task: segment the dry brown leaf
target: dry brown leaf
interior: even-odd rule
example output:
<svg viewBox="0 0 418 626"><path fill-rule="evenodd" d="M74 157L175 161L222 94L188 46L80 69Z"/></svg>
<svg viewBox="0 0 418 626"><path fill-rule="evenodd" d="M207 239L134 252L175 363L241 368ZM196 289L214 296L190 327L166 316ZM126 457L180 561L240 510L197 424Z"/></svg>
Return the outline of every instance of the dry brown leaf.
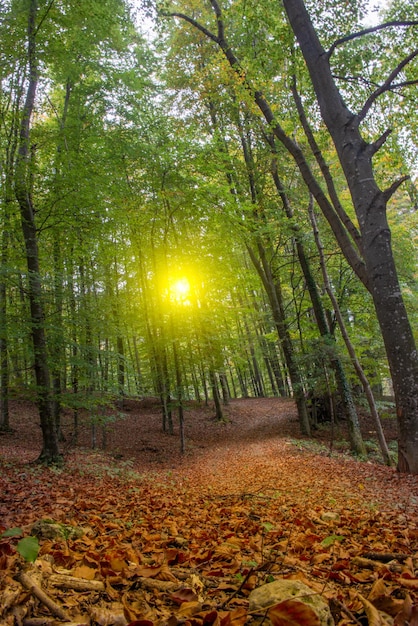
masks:
<svg viewBox="0 0 418 626"><path fill-rule="evenodd" d="M370 602L359 593L358 596L363 606L367 616L368 622L368 626L388 626L392 624L391 619L388 615L382 613Z"/></svg>
<svg viewBox="0 0 418 626"><path fill-rule="evenodd" d="M286 600L272 607L268 611L268 616L273 626L320 626L320 621L318 616L312 608L305 603L294 600Z"/></svg>
<svg viewBox="0 0 418 626"><path fill-rule="evenodd" d="M189 617L201 611L202 606L201 606L200 602L196 601L187 601L189 602L184 602L182 603L180 608L177 612L177 616L178 615L182 617Z"/></svg>

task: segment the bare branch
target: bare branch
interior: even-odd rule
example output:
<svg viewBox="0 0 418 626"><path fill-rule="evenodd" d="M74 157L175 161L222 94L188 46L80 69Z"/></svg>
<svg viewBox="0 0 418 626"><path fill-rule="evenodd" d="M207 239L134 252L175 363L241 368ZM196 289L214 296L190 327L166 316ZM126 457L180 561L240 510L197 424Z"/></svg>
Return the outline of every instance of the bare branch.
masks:
<svg viewBox="0 0 418 626"><path fill-rule="evenodd" d="M42 17L35 31L35 36L37 35L49 13L55 1L56 0L50 0L50 1L43 16Z"/></svg>
<svg viewBox="0 0 418 626"><path fill-rule="evenodd" d="M185 14L177 12L162 12L161 15L165 17L176 17L182 19L190 24L201 32L210 39L219 45L221 44L217 36L215 35L199 22L193 18Z"/></svg>
<svg viewBox="0 0 418 626"><path fill-rule="evenodd" d="M329 195L335 209L340 219L350 234L358 249L362 251L362 243L360 233L344 209L339 199L329 167L314 136L313 132L308 122L301 98L297 89L296 78L294 75L291 87L292 94L297 108L299 118L310 146L313 154L320 168L327 186Z"/></svg>
<svg viewBox="0 0 418 626"><path fill-rule="evenodd" d="M224 25L222 17L222 12L217 0L210 0L213 9L217 20L218 32L218 38L220 42L224 42L225 41L224 30Z"/></svg>
<svg viewBox="0 0 418 626"><path fill-rule="evenodd" d="M389 200L401 185L406 181L410 179L410 175L405 175L399 179L394 182L390 187L383 192L384 197L386 202L390 201Z"/></svg>
<svg viewBox="0 0 418 626"><path fill-rule="evenodd" d="M364 119L373 103L380 95L389 90L393 89L393 81L399 74L406 65L416 57L418 56L418 49L416 49L401 61L398 65L391 73L383 84L370 95L357 117L358 121L360 121Z"/></svg>
<svg viewBox="0 0 418 626"><path fill-rule="evenodd" d="M374 33L387 28L394 27L401 27L416 26L418 25L418 21L391 21L382 24L355 32L336 40L329 49L326 54L329 59L337 47L349 41L369 34Z"/></svg>
<svg viewBox="0 0 418 626"><path fill-rule="evenodd" d="M418 84L418 79L412 79L414 80L405 81L391 85L389 88L391 91L394 90L409 86L412 86Z"/></svg>
<svg viewBox="0 0 418 626"><path fill-rule="evenodd" d="M377 153L379 149L383 146L391 132L392 132L392 129L387 129L378 139L371 144L369 144L367 148L370 152L371 157L372 156Z"/></svg>

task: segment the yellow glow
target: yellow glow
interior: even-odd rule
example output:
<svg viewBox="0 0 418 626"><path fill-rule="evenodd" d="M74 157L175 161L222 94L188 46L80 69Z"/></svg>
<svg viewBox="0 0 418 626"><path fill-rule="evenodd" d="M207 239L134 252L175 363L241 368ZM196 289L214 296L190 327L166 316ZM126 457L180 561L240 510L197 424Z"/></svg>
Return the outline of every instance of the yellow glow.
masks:
<svg viewBox="0 0 418 626"><path fill-rule="evenodd" d="M190 284L187 278L184 277L179 279L172 285L172 293L177 296L179 297L183 297L187 296L190 290Z"/></svg>
<svg viewBox="0 0 418 626"><path fill-rule="evenodd" d="M191 304L188 298L190 293L190 283L187 277L182 277L174 280L171 284L169 290L171 299L177 303L186 304Z"/></svg>

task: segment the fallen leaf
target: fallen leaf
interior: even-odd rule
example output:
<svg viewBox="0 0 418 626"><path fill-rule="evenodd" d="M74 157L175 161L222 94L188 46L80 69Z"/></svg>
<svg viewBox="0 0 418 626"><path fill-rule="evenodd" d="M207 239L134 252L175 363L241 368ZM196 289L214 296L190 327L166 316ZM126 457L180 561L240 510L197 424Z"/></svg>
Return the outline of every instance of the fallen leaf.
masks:
<svg viewBox="0 0 418 626"><path fill-rule="evenodd" d="M294 600L286 600L272 607L268 611L268 616L273 626L320 626L320 621L318 616L312 608L305 603Z"/></svg>
<svg viewBox="0 0 418 626"><path fill-rule="evenodd" d="M177 604L180 605L185 602L189 602L198 601L198 596L192 589L188 588L182 588L170 594L170 598Z"/></svg>

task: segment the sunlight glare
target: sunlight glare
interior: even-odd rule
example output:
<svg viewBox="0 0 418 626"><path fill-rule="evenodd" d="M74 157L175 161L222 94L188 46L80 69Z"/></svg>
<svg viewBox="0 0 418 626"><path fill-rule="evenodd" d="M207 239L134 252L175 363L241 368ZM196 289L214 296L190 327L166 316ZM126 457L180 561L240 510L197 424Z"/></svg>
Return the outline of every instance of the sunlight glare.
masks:
<svg viewBox="0 0 418 626"><path fill-rule="evenodd" d="M190 292L190 285L189 281L186 277L182 277L171 284L170 290L171 296L173 300L187 304L188 302L187 298Z"/></svg>

